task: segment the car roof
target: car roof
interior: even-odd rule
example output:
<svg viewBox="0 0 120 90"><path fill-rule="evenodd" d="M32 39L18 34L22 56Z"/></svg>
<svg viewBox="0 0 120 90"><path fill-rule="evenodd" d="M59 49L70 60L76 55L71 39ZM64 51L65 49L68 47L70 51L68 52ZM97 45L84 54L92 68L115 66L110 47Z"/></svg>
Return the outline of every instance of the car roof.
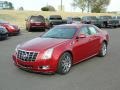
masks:
<svg viewBox="0 0 120 90"><path fill-rule="evenodd" d="M92 24L79 24L73 23L75 24L66 24L58 25L58 27L70 27L73 28L71 27L75 28L79 28L83 26L87 26Z"/></svg>
<svg viewBox="0 0 120 90"><path fill-rule="evenodd" d="M29 17L43 17L45 16L39 15L32 15Z"/></svg>

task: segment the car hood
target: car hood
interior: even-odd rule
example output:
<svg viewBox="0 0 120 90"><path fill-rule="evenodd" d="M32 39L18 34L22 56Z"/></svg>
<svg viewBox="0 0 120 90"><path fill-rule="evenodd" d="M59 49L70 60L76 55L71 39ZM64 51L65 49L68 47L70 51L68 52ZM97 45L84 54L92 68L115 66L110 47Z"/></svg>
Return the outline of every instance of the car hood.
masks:
<svg viewBox="0 0 120 90"><path fill-rule="evenodd" d="M70 40L68 39L62 39L48 38L42 38L38 37L38 38L33 39L24 43L20 45L19 49L31 51L39 51L48 49L53 47L57 47L56 46L66 42Z"/></svg>

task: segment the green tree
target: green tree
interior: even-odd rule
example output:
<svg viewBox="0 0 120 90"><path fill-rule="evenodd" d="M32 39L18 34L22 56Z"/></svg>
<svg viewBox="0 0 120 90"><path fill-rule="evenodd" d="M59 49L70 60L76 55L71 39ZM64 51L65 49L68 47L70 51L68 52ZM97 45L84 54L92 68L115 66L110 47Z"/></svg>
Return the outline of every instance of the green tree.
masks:
<svg viewBox="0 0 120 90"><path fill-rule="evenodd" d="M94 12L96 13L105 12L108 5L109 5L110 1L111 0L91 0L91 12L95 13Z"/></svg>
<svg viewBox="0 0 120 90"><path fill-rule="evenodd" d="M46 6L41 8L42 11L56 11L54 7L50 5L48 5Z"/></svg>
<svg viewBox="0 0 120 90"><path fill-rule="evenodd" d="M47 5L47 6L49 9L49 11L56 11L54 7L50 5Z"/></svg>
<svg viewBox="0 0 120 90"><path fill-rule="evenodd" d="M74 5L80 8L82 11L83 13L86 9L89 13L90 11L93 12L100 13L101 12L105 12L108 5L109 5L110 1L111 0L73 0L73 5Z"/></svg>
<svg viewBox="0 0 120 90"><path fill-rule="evenodd" d="M14 9L14 7L12 3L10 2L8 2L9 8L9 9L13 10L11 9Z"/></svg>
<svg viewBox="0 0 120 90"><path fill-rule="evenodd" d="M17 10L22 11L25 9L22 7L23 6L19 7L19 9Z"/></svg>
<svg viewBox="0 0 120 90"><path fill-rule="evenodd" d="M47 7L43 7L42 6L41 11L49 11L49 8Z"/></svg>

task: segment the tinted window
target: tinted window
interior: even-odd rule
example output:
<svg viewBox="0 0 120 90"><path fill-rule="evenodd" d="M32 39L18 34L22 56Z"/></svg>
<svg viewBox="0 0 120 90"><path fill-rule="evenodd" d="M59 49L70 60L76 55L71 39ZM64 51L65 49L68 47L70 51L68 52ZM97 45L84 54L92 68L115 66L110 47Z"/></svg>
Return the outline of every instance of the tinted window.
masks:
<svg viewBox="0 0 120 90"><path fill-rule="evenodd" d="M88 27L89 31L90 29L90 34L92 35L98 33L96 29L93 27Z"/></svg>
<svg viewBox="0 0 120 90"><path fill-rule="evenodd" d="M60 16L50 16L49 19L54 20L62 20L62 17Z"/></svg>
<svg viewBox="0 0 120 90"><path fill-rule="evenodd" d="M53 28L46 33L41 37L46 38L58 38L67 39L71 39L74 35L76 31L76 28L64 27L57 27Z"/></svg>
<svg viewBox="0 0 120 90"><path fill-rule="evenodd" d="M82 20L86 20L86 17L82 17Z"/></svg>
<svg viewBox="0 0 120 90"><path fill-rule="evenodd" d="M31 19L31 21L36 22L45 22L45 20L43 16L32 16Z"/></svg>
<svg viewBox="0 0 120 90"><path fill-rule="evenodd" d="M93 20L94 20L98 19L94 16L90 16L89 18Z"/></svg>
<svg viewBox="0 0 120 90"><path fill-rule="evenodd" d="M114 15L112 18L113 19L117 19Z"/></svg>
<svg viewBox="0 0 120 90"><path fill-rule="evenodd" d="M81 18L73 18L74 21L81 21Z"/></svg>
<svg viewBox="0 0 120 90"><path fill-rule="evenodd" d="M120 19L120 16L117 16L117 19Z"/></svg>
<svg viewBox="0 0 120 90"><path fill-rule="evenodd" d="M110 16L100 16L100 19L112 19L112 17Z"/></svg>

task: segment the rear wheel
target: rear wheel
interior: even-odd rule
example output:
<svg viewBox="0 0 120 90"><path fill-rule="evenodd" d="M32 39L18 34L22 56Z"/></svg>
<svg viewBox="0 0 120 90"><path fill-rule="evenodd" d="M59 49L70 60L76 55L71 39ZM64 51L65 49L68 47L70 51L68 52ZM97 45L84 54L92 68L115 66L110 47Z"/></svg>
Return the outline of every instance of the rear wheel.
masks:
<svg viewBox="0 0 120 90"><path fill-rule="evenodd" d="M45 29L42 29L43 32L45 32Z"/></svg>
<svg viewBox="0 0 120 90"><path fill-rule="evenodd" d="M66 74L70 71L72 63L72 57L70 53L66 52L65 52L60 58L57 72L60 74Z"/></svg>
<svg viewBox="0 0 120 90"><path fill-rule="evenodd" d="M28 27L26 25L26 30L28 30Z"/></svg>
<svg viewBox="0 0 120 90"><path fill-rule="evenodd" d="M104 42L103 41L101 48L101 49L98 55L101 57L104 57L107 53L107 44Z"/></svg>

